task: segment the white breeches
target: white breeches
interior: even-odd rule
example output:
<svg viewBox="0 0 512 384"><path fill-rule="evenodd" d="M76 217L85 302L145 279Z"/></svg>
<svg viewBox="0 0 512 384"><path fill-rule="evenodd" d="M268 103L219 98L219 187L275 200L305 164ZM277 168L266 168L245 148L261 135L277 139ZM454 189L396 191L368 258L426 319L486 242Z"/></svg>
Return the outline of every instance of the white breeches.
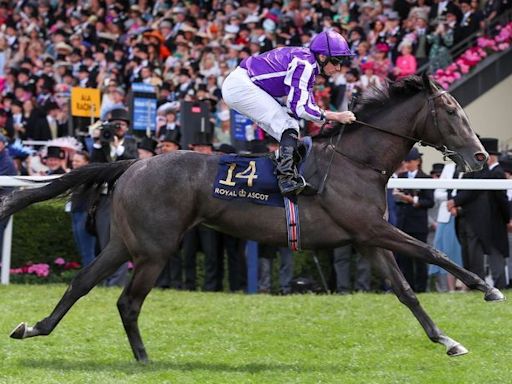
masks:
<svg viewBox="0 0 512 384"><path fill-rule="evenodd" d="M232 71L224 81L222 87L222 93L223 99L229 107L248 117L270 135L279 141L284 130L292 128L299 131L299 126L298 121L289 115L286 108L282 106L270 95L253 83L250 79L245 69L239 67Z"/></svg>

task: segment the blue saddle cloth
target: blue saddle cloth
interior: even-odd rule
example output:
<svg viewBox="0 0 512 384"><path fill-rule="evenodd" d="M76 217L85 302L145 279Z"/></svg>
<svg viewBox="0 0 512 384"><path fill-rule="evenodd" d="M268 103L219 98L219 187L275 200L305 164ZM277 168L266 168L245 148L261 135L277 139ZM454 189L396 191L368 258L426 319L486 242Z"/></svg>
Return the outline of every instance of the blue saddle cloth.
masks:
<svg viewBox="0 0 512 384"><path fill-rule="evenodd" d="M274 172L274 162L269 156L257 157L253 157L228 154L221 157L219 163L218 170L213 189L213 196L225 200L232 200L236 199L263 205L283 207L284 203L283 198L279 191L277 178Z"/></svg>
<svg viewBox="0 0 512 384"><path fill-rule="evenodd" d="M219 162L218 169L212 192L213 197L226 200L239 200L264 205L284 207L284 200L279 190L277 178L275 171L275 160L268 155L259 157L229 154L221 156ZM302 141L305 146L305 152L303 158L305 159L310 151L312 146L310 138L306 138ZM299 163L299 171L302 169Z"/></svg>

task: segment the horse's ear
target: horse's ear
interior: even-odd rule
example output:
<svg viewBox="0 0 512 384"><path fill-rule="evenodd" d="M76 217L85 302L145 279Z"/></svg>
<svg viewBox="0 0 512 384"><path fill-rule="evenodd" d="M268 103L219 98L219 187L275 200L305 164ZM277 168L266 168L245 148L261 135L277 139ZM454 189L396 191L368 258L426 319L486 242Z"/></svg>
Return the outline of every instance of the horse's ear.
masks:
<svg viewBox="0 0 512 384"><path fill-rule="evenodd" d="M429 93L433 93L433 89L432 84L430 80L430 78L427 72L428 71L424 71L421 76L423 81L424 87Z"/></svg>

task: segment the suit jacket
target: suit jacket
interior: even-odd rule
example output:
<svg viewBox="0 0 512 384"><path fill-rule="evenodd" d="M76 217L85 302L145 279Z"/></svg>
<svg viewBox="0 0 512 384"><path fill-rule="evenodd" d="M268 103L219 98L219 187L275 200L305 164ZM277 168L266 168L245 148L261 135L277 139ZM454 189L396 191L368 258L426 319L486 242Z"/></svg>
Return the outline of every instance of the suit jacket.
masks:
<svg viewBox="0 0 512 384"><path fill-rule="evenodd" d="M396 202L397 218L397 227L405 232L409 234L428 234L428 209L434 206L433 190L428 190L424 189L418 190L406 189L401 191L407 195L418 197L418 206L416 206L398 201ZM415 177L416 178L429 178L431 177L419 169ZM399 178L407 178L409 173L405 172L398 175Z"/></svg>
<svg viewBox="0 0 512 384"><path fill-rule="evenodd" d="M137 142L134 137L129 136L125 136L123 144L125 148L124 154L113 159L111 156L110 144L106 143L102 143L101 148L93 148L91 155L91 162L100 162L105 163L119 160L136 159L138 158Z"/></svg>
<svg viewBox="0 0 512 384"><path fill-rule="evenodd" d="M53 139L48 121L45 116L40 116L30 120L27 123L27 129L26 136L34 140L39 140L44 141ZM68 129L67 124L57 124L57 137L62 137L68 135Z"/></svg>
<svg viewBox="0 0 512 384"><path fill-rule="evenodd" d="M508 254L508 243L506 225L510 218L507 195L505 191L460 190L454 198L455 205L459 208L459 213L456 220L466 220L478 237L482 244L485 253L490 253L492 248L496 248L506 257ZM500 165L490 171L486 165L485 168L477 172L466 173L462 178L469 179L487 179L492 178L496 179L505 178L505 175Z"/></svg>

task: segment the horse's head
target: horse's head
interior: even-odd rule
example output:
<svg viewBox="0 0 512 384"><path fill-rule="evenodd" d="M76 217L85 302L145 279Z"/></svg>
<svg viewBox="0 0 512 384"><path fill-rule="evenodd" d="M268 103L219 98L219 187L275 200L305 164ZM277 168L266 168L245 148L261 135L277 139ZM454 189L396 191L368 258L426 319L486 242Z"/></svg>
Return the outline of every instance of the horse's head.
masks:
<svg viewBox="0 0 512 384"><path fill-rule="evenodd" d="M431 81L427 75L423 75L423 83L428 95L428 101L424 109L426 116L426 128L424 132L425 139L437 145L439 149L465 171L473 171L480 170L484 165L488 157L487 153L480 142L478 138L471 128L467 116L462 108L452 95L447 92L442 90L441 87ZM443 151L443 146L446 147Z"/></svg>

